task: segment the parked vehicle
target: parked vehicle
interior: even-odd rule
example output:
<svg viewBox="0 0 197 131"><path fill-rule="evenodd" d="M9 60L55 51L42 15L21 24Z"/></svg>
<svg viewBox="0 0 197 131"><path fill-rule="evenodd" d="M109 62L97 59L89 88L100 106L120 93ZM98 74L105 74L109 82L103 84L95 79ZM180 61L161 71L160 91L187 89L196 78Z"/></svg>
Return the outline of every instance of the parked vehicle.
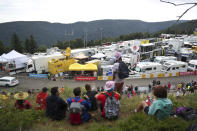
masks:
<svg viewBox="0 0 197 131"><path fill-rule="evenodd" d="M149 73L147 74L152 73L161 72L162 68L162 65L160 63L152 62L139 62L136 66L135 70L135 74L140 73Z"/></svg>
<svg viewBox="0 0 197 131"><path fill-rule="evenodd" d="M39 74L44 72L48 72L48 62L53 59L58 59L66 57L61 53L59 52L55 52L57 53L49 54L40 54L32 56L28 61L26 67L26 72L35 72Z"/></svg>
<svg viewBox="0 0 197 131"><path fill-rule="evenodd" d="M188 64L188 70L191 71L197 71L197 60L190 60Z"/></svg>
<svg viewBox="0 0 197 131"><path fill-rule="evenodd" d="M187 72L187 70L188 64L186 62L171 60L169 60L163 64L163 71L168 72L173 72L171 73L176 72Z"/></svg>
<svg viewBox="0 0 197 131"><path fill-rule="evenodd" d="M170 60L177 60L177 57L171 56L157 56L154 58L154 62L158 62L158 63L162 64L167 61Z"/></svg>
<svg viewBox="0 0 197 131"><path fill-rule="evenodd" d="M0 80L0 86L4 86L8 87L11 86L15 86L19 84L19 82L15 77L11 77L7 76L5 77L1 77Z"/></svg>

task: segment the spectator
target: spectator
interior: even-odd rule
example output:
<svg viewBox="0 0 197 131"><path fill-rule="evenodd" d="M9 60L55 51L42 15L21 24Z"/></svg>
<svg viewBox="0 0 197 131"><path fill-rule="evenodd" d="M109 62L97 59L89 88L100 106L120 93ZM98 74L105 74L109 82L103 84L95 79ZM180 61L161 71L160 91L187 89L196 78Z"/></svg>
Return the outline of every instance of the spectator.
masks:
<svg viewBox="0 0 197 131"><path fill-rule="evenodd" d="M87 112L88 111L86 110L91 108L91 103L88 99L86 100L80 98L81 94L81 89L82 88L78 87L74 89L73 92L75 97L71 98L67 98L67 103L68 103L70 108L72 107L70 107L73 101L74 102L79 102L81 104L82 110L81 108L82 112L82 113L80 117L82 118L79 118L83 121L82 122L79 120L78 119L76 123L79 124L83 122L83 123L88 121L91 117L91 115ZM72 115L74 115L70 113L70 121L72 125L72 121L74 124L75 122Z"/></svg>
<svg viewBox="0 0 197 131"><path fill-rule="evenodd" d="M115 89L114 90L121 94L122 94L123 87L124 83L124 79L120 79L118 75L118 70L120 62L122 62L121 53L120 52L116 52L115 54L116 62L113 66L112 71L113 69L113 79L115 82Z"/></svg>
<svg viewBox="0 0 197 131"><path fill-rule="evenodd" d="M131 84L130 88L129 86L127 90L128 94L128 98L132 97L130 96L135 96L135 92L133 90L133 85Z"/></svg>
<svg viewBox="0 0 197 131"><path fill-rule="evenodd" d="M85 88L87 92L83 94L83 95L85 99L88 98L90 100L91 104L91 108L87 110L89 111L93 111L97 110L98 107L96 97L95 99L95 95L98 93L96 91L92 91L91 87L88 83L87 85L86 83Z"/></svg>
<svg viewBox="0 0 197 131"><path fill-rule="evenodd" d="M167 98L167 91L164 87L160 86L159 86L155 88L154 87L153 93L155 97L156 95L156 99L149 107L145 101L142 101L135 110L134 112L139 112L140 110L144 110L145 113L149 115L154 115L158 117L160 119L162 119L170 116L172 109L172 104L171 100Z"/></svg>
<svg viewBox="0 0 197 131"><path fill-rule="evenodd" d="M54 120L61 120L65 118L66 114L67 105L64 100L60 97L59 96L58 87L55 87L51 88L51 96L48 96L46 100L46 116L47 116Z"/></svg>
<svg viewBox="0 0 197 131"><path fill-rule="evenodd" d="M104 109L106 101L107 97L108 96L112 96L113 95L114 96L116 100L120 100L120 94L119 94L115 92L114 93L114 88L115 82L113 81L107 81L105 85L105 91L107 91L99 94L98 94L95 96L100 104L99 103L102 114L102 117L106 118L105 117L105 107Z"/></svg>
<svg viewBox="0 0 197 131"><path fill-rule="evenodd" d="M169 81L168 83L168 92L169 92L171 87L171 83Z"/></svg>
<svg viewBox="0 0 197 131"><path fill-rule="evenodd" d="M45 110L46 110L46 100L48 96L47 91L49 90L45 87L41 90L43 91L38 94L36 99L36 103L40 105L41 106L37 109L41 109L42 111L42 109Z"/></svg>
<svg viewBox="0 0 197 131"><path fill-rule="evenodd" d="M28 93L26 92L21 92L14 95L15 100L16 98L15 106L16 108L21 110L25 109L29 109L32 108L32 107L31 103L27 100L26 100L28 96Z"/></svg>

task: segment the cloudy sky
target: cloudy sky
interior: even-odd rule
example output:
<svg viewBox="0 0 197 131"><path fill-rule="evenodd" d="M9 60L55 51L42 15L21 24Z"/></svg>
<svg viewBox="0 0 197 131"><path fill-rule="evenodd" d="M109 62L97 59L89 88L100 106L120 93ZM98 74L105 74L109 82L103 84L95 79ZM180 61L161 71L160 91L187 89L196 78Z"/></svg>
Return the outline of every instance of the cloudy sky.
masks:
<svg viewBox="0 0 197 131"><path fill-rule="evenodd" d="M0 22L21 21L44 21L66 23L71 23L79 21L90 21L104 19L136 19L151 22L173 20L178 18L176 17L180 15L189 7L188 5L176 7L170 4L162 3L158 0L0 0ZM197 6L184 15L182 19L186 20L197 19ZM197 0L167 0L176 3L191 2L197 2Z"/></svg>

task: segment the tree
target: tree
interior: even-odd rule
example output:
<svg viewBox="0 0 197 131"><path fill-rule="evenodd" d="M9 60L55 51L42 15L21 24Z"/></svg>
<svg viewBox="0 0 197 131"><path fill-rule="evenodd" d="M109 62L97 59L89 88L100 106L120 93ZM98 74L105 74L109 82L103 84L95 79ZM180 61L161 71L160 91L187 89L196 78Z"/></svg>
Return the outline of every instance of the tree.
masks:
<svg viewBox="0 0 197 131"><path fill-rule="evenodd" d="M26 38L25 41L24 45L24 49L26 53L29 53L30 51L31 50L29 44L30 46L30 42L28 38Z"/></svg>
<svg viewBox="0 0 197 131"><path fill-rule="evenodd" d="M179 16L178 15L178 20L176 21L178 21L190 10L194 7L197 6L197 2L193 2L189 3L191 2L186 3L176 4L172 2L163 0L159 0L162 2L174 5L175 6L189 5L193 5L187 9Z"/></svg>
<svg viewBox="0 0 197 131"><path fill-rule="evenodd" d="M47 47L45 46L47 45L41 45L38 49L39 52L46 52Z"/></svg>
<svg viewBox="0 0 197 131"><path fill-rule="evenodd" d="M0 55L1 55L6 52L5 47L2 41L0 39Z"/></svg>
<svg viewBox="0 0 197 131"><path fill-rule="evenodd" d="M35 41L33 36L31 35L30 34L29 45L29 49L30 47L29 53L33 54L34 53L37 51L38 51L38 46L36 41Z"/></svg>
<svg viewBox="0 0 197 131"><path fill-rule="evenodd" d="M21 43L23 42L21 41L20 40L16 33L13 33L11 40L11 44L13 49L21 53L23 53L23 48Z"/></svg>

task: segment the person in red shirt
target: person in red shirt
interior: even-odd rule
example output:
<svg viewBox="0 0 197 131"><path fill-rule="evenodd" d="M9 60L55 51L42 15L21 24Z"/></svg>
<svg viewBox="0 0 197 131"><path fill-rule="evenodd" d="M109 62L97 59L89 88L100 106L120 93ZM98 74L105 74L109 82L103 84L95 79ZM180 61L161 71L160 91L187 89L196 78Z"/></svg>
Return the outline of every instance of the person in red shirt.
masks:
<svg viewBox="0 0 197 131"><path fill-rule="evenodd" d="M37 109L43 110L46 110L46 99L48 96L47 92L48 90L45 86L42 90L42 92L41 92L37 95L36 102L36 103L40 105L41 106Z"/></svg>
<svg viewBox="0 0 197 131"><path fill-rule="evenodd" d="M114 97L118 100L120 100L120 94L114 91L114 87L115 83L114 81L107 81L104 88L105 90L105 91L100 93L95 96L98 101L99 104L101 109L102 115L102 117L105 117L104 106L106 101L106 97L105 94L109 95L107 96L112 96L112 93L114 93Z"/></svg>
<svg viewBox="0 0 197 131"><path fill-rule="evenodd" d="M15 107L20 110L27 109L33 108L32 107L31 103L27 100L26 100L28 96L28 93L26 92L21 92L14 95L15 100L16 98Z"/></svg>

